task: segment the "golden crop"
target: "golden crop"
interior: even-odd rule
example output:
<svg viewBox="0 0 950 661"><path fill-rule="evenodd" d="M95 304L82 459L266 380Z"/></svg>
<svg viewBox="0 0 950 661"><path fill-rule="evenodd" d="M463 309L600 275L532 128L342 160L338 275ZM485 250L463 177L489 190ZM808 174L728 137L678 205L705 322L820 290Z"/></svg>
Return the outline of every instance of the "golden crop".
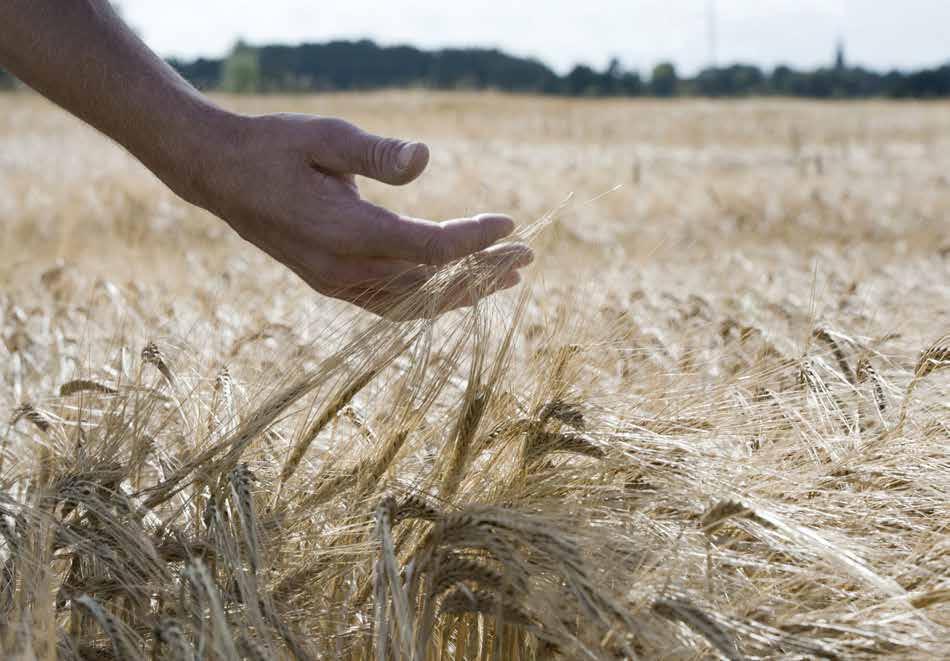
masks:
<svg viewBox="0 0 950 661"><path fill-rule="evenodd" d="M363 182L368 198L402 211L437 220L482 211L511 212L540 256L523 287L435 321L392 324L319 297L216 220L180 202L120 149L41 100L27 95L0 95L0 416L0 520L0 653L6 658L428 659L811 658L940 658L950 655L950 424L948 417L950 301L950 107L946 104L546 100L508 95L395 93L222 99L249 112L288 110L343 116L374 132L427 140L434 154L428 174L405 190Z"/></svg>

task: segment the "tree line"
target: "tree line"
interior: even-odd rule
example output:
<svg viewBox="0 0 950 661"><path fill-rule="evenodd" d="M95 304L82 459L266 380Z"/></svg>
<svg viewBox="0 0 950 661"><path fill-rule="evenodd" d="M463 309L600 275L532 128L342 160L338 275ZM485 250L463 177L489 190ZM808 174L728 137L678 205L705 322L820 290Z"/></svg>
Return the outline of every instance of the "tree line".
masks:
<svg viewBox="0 0 950 661"><path fill-rule="evenodd" d="M644 74L626 68L615 58L603 71L581 64L562 76L538 60L513 56L495 49L447 49L427 51L408 46L382 47L368 40L316 44L251 46L239 42L228 56L219 59L169 60L184 77L202 89L247 93L330 91L409 87L418 87L445 90L493 90L571 96L648 96L659 97L694 96L711 97L780 96L819 98L929 98L950 97L950 64L924 70L880 72L847 65L840 48L836 60L826 67L805 71L782 65L768 71L749 63L704 69L694 76L681 76L671 62L660 63ZM15 80L0 70L0 87L14 87Z"/></svg>

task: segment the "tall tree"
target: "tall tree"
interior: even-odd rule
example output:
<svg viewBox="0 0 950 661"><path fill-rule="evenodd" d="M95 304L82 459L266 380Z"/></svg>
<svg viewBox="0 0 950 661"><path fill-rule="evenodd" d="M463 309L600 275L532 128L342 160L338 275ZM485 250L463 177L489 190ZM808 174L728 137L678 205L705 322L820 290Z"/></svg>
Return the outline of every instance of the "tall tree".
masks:
<svg viewBox="0 0 950 661"><path fill-rule="evenodd" d="M257 50L251 47L242 41L238 41L223 65L221 74L222 78L221 86L226 91L236 93L253 93L261 90L261 80L260 65Z"/></svg>
<svg viewBox="0 0 950 661"><path fill-rule="evenodd" d="M659 97L673 97L677 92L679 80L675 66L669 62L663 62L655 65L650 84L651 90L653 94Z"/></svg>

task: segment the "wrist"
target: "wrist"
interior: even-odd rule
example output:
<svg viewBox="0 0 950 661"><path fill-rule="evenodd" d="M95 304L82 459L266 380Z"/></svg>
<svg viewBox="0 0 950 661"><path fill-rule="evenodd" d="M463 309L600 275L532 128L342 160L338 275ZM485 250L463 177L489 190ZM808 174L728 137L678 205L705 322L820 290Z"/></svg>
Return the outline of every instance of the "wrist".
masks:
<svg viewBox="0 0 950 661"><path fill-rule="evenodd" d="M196 95L179 106L173 117L155 127L157 134L150 143L149 154L141 160L174 192L188 202L214 212L214 190L221 177L222 170L233 166L238 147L242 142L247 118L219 107L203 97Z"/></svg>

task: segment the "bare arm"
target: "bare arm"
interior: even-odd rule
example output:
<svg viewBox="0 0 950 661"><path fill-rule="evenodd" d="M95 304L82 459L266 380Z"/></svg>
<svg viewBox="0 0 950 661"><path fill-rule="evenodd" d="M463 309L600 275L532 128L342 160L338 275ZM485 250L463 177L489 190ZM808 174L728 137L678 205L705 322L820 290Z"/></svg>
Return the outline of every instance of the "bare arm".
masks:
<svg viewBox="0 0 950 661"><path fill-rule="evenodd" d="M0 5L0 64L33 88L123 145L183 199L207 209L229 223L241 235L292 269L317 291L379 311L420 286L438 266L473 253L495 268L494 288L510 287L518 281L517 269L531 262L531 252L522 245L488 247L511 232L514 224L506 215L488 214L439 223L402 216L368 203L360 197L353 174L400 186L419 177L429 161L426 145L373 136L340 119L284 114L250 117L227 112L194 89L140 41L104 0L4 0ZM463 295L448 305L472 302Z"/></svg>

